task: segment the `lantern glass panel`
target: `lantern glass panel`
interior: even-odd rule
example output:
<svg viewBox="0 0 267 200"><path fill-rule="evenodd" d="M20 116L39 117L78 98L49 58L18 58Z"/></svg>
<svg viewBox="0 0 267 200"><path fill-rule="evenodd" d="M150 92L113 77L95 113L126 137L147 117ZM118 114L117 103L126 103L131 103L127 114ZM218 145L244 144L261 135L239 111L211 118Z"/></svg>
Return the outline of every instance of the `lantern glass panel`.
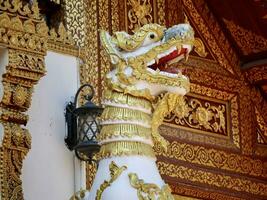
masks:
<svg viewBox="0 0 267 200"><path fill-rule="evenodd" d="M99 131L97 117L98 117L98 113L91 112L89 113L78 116L78 131L79 139L81 142L92 141L96 141L96 137Z"/></svg>

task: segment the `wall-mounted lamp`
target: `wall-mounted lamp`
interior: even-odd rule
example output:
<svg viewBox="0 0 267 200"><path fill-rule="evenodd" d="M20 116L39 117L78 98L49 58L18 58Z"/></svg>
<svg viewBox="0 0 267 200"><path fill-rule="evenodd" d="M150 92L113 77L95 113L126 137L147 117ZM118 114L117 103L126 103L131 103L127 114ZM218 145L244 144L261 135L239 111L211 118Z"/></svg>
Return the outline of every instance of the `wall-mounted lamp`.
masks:
<svg viewBox="0 0 267 200"><path fill-rule="evenodd" d="M65 143L70 150L74 150L76 155L80 160L87 161L93 161L93 157L95 153L99 152L100 146L95 138L100 131L100 127L98 121L98 117L102 114L103 108L96 105L91 101L94 95L94 90L92 86L88 84L85 84L80 87L77 92L75 96L74 102L70 102L66 107L65 119L67 124L67 135L65 139ZM84 87L90 87L91 93L83 97L88 101L80 107L76 107L77 105L77 100L80 93Z"/></svg>

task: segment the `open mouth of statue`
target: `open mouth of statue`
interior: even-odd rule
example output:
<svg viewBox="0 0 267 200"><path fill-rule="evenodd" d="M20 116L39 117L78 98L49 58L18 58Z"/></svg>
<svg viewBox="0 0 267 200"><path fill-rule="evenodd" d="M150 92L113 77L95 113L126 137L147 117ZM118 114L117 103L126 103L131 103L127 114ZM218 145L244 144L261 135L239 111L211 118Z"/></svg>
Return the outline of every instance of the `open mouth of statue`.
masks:
<svg viewBox="0 0 267 200"><path fill-rule="evenodd" d="M172 74L177 74L181 72L181 70L171 64L178 62L184 58L187 59L190 49L186 47L184 47L178 50L176 48L172 48L165 53L161 54L157 56L158 59L154 61L154 60L150 63L148 65L149 71L155 71L166 72Z"/></svg>

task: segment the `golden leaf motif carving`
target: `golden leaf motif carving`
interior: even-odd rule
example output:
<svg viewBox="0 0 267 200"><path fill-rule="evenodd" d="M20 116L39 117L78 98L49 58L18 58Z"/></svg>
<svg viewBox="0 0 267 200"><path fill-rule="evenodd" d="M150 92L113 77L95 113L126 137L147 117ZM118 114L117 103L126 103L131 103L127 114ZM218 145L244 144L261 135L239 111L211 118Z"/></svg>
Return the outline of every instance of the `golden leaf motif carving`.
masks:
<svg viewBox="0 0 267 200"><path fill-rule="evenodd" d="M130 182L130 183L133 188L137 189L137 195L139 200L174 200L174 197L172 196L170 187L167 185L165 185L161 188L155 184L151 183L145 183L144 180L138 178L138 175L135 173L130 173L128 174Z"/></svg>
<svg viewBox="0 0 267 200"><path fill-rule="evenodd" d="M134 30L135 30L146 24L151 23L152 23L152 19L153 20L151 12L152 12L152 8L150 0L129 0L128 3L129 6L131 6L131 10L130 8L128 12L128 17L130 22L129 27L129 29Z"/></svg>
<svg viewBox="0 0 267 200"><path fill-rule="evenodd" d="M13 100L15 104L19 106L23 106L25 103L28 97L28 92L26 88L19 86L18 85L14 91L13 96Z"/></svg>
<svg viewBox="0 0 267 200"><path fill-rule="evenodd" d="M200 38L195 38L194 45L194 51L201 57L206 57L208 53L206 51L205 46L203 42Z"/></svg>
<svg viewBox="0 0 267 200"><path fill-rule="evenodd" d="M113 161L112 161L109 166L110 175L110 179L109 180L105 180L100 186L101 187L97 190L96 195L96 200L101 200L102 194L106 188L108 188L113 182L117 180L117 179L121 174L121 173L127 169L127 167L125 166L120 167L116 165L117 164Z"/></svg>
<svg viewBox="0 0 267 200"><path fill-rule="evenodd" d="M263 198L267 196L267 184L261 181L256 181L253 179L249 179L246 177L241 178L233 176L222 174L218 174L201 170L190 168L185 166L170 164L172 163L161 162L157 162L161 174L167 176L174 178L178 178L184 180L190 180L190 182L197 184L203 184L216 187L229 189L240 192L245 192L250 193L256 195L261 195Z"/></svg>
<svg viewBox="0 0 267 200"><path fill-rule="evenodd" d="M186 97L185 100L187 101L181 103L177 105L173 112L170 114L165 118L165 122L173 122L178 125L187 126L195 129L206 130L224 135L227 135L226 122L225 116L226 114L226 108L223 104L216 106L211 105L209 102L205 102L203 106L203 104L200 100L193 98Z"/></svg>

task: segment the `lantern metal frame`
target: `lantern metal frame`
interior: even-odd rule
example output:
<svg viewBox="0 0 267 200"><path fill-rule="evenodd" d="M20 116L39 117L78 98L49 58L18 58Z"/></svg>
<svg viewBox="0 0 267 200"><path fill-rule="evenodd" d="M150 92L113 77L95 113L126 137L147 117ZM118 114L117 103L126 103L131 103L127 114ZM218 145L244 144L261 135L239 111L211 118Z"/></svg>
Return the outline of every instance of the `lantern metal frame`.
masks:
<svg viewBox="0 0 267 200"><path fill-rule="evenodd" d="M74 102L69 102L66 107L65 112L65 118L67 126L67 134L65 138L65 143L69 150L74 150L76 155L79 159L83 161L87 161L91 162L94 161L93 156L100 150L100 146L95 138L100 131L100 126L97 121L97 117L99 117L103 111L102 107L96 105L91 101L95 93L93 87L89 84L83 84L78 90L75 95ZM90 87L91 93L84 96L87 101L83 106L77 107L78 98L81 92L85 87ZM90 116L93 120L89 124L87 120ZM93 125L96 125L96 130L93 130ZM86 125L86 131L83 130ZM89 137L88 135L89 131L91 131Z"/></svg>

